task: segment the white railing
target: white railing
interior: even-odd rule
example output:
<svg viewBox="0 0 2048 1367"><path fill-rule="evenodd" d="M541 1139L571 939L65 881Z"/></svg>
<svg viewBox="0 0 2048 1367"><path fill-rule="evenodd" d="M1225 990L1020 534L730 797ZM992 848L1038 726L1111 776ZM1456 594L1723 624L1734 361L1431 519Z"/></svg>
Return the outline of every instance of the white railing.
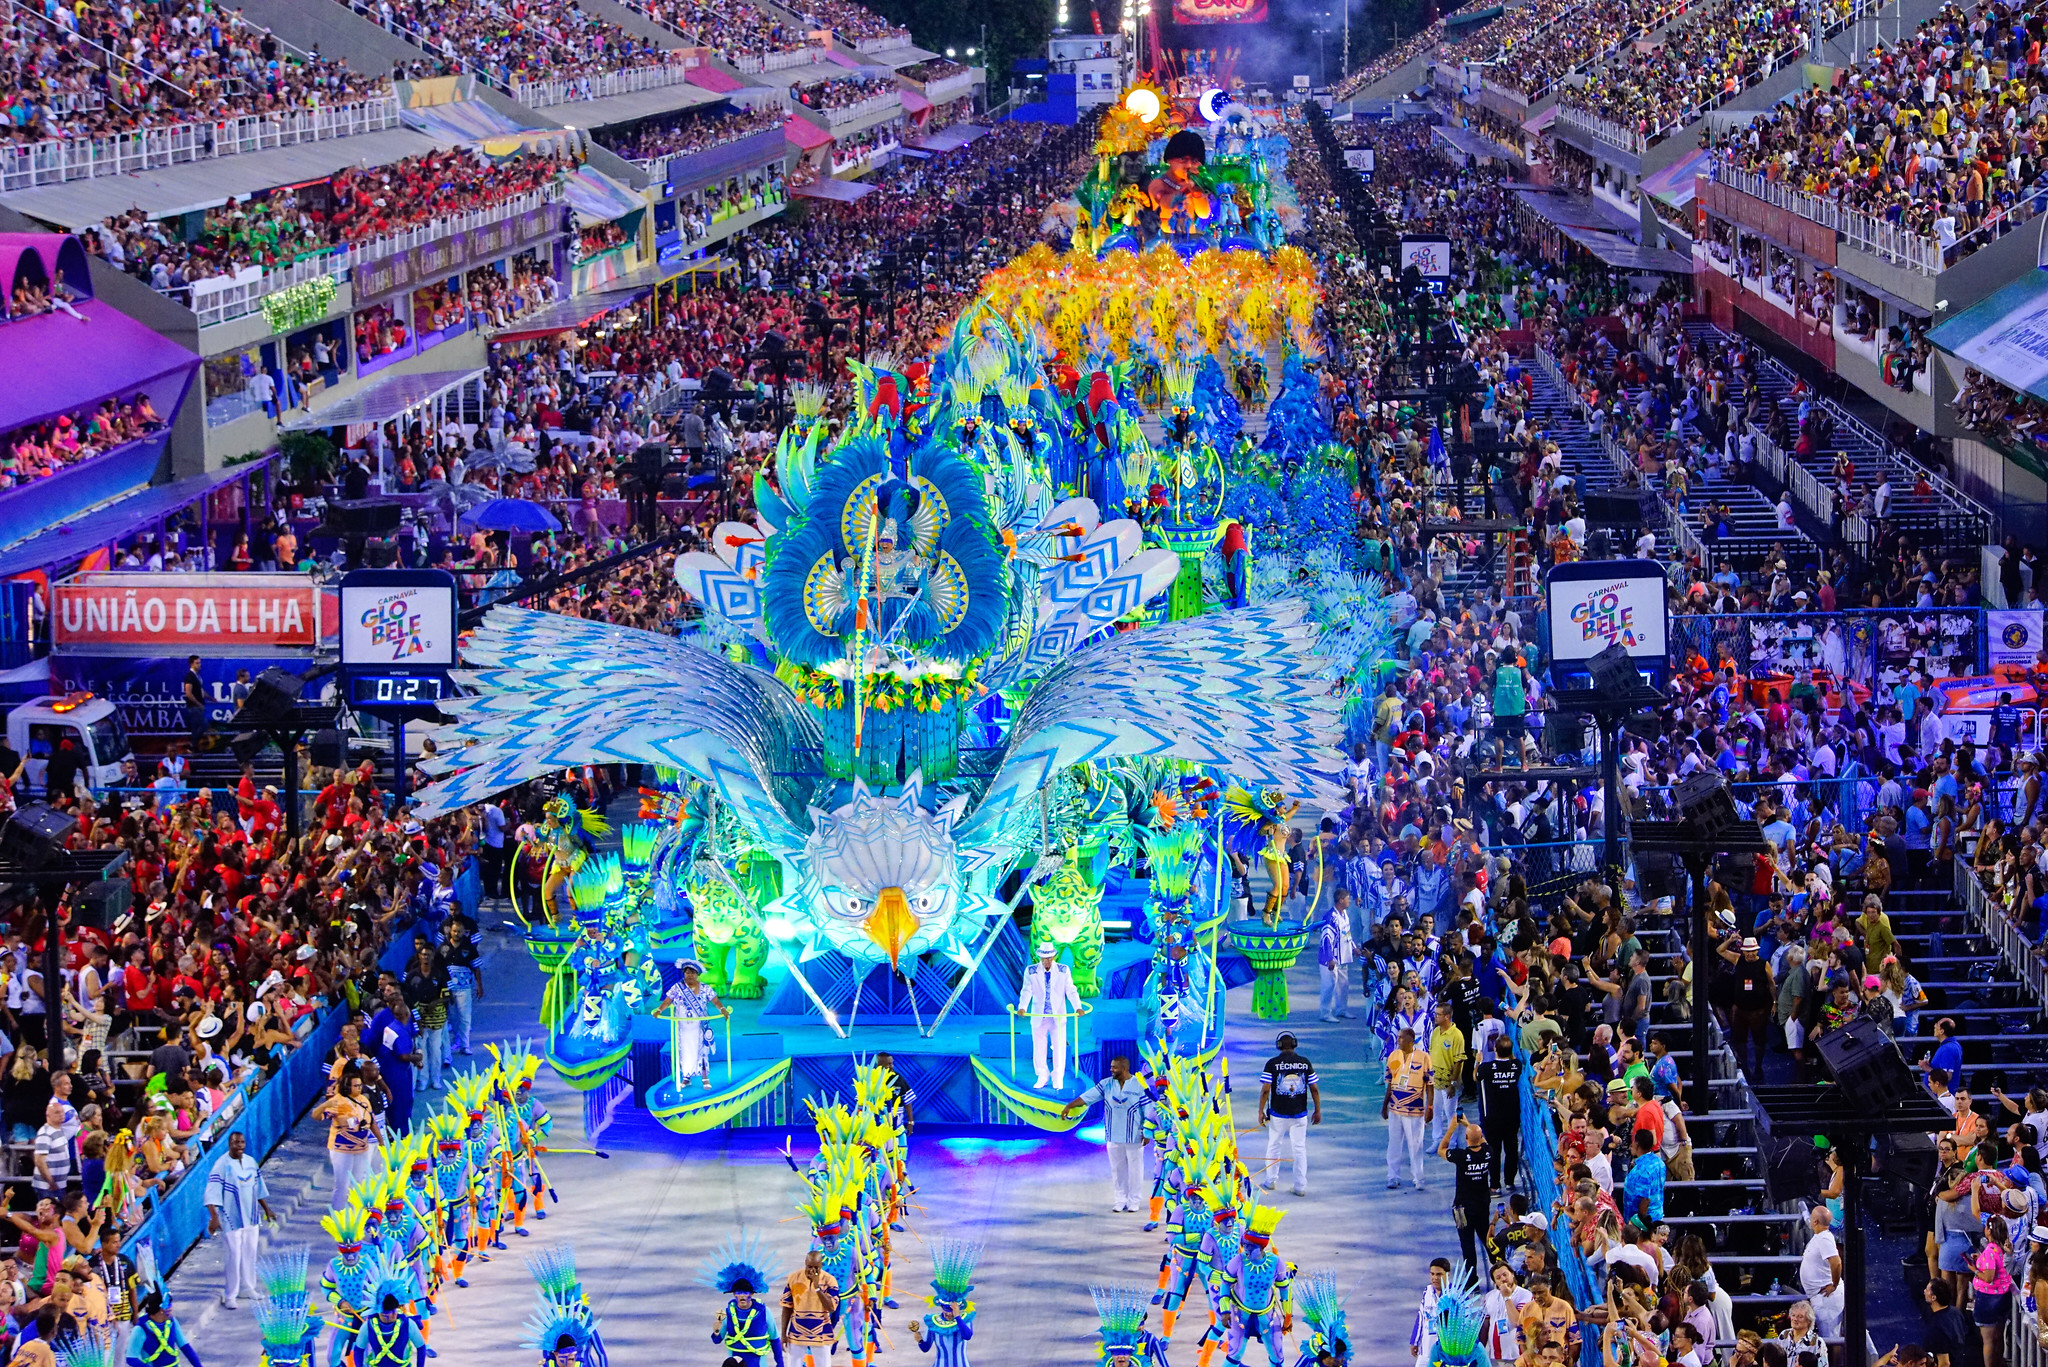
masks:
<svg viewBox="0 0 2048 1367"><path fill-rule="evenodd" d="M675 160L693 158L742 141L759 136L773 127L755 129L705 146L648 158L633 159L632 164L648 174L652 183L661 184L668 182L669 165ZM749 165L761 165L781 157L784 152L778 151L773 153L764 153L760 162Z"/></svg>
<svg viewBox="0 0 2048 1367"><path fill-rule="evenodd" d="M828 124L835 128L860 120L881 111L901 108L901 97L899 91L891 90L872 96L853 105L815 111L823 114Z"/></svg>
<svg viewBox="0 0 2048 1367"><path fill-rule="evenodd" d="M1583 109L1559 103L1554 121L1557 125L1577 131L1589 137L1640 156L1647 150L1647 139L1641 132Z"/></svg>
<svg viewBox="0 0 2048 1367"><path fill-rule="evenodd" d="M849 43L855 51L865 55L877 53L907 46L911 41L911 36L908 30L892 30L881 35L853 40ZM844 36L840 35L842 41L847 41Z"/></svg>
<svg viewBox="0 0 2048 1367"><path fill-rule="evenodd" d="M308 257L258 276L218 277L193 283L190 304L202 327L230 321L258 310L264 297L283 289L327 275L338 281L347 278L356 266L466 231L490 225L561 200L566 192L558 183L488 208L434 220L403 232Z"/></svg>
<svg viewBox="0 0 2048 1367"><path fill-rule="evenodd" d="M746 53L730 56L728 60L734 68L744 73L753 74L784 70L823 61L829 49L813 46L807 46L797 49L768 53Z"/></svg>
<svg viewBox="0 0 2048 1367"><path fill-rule="evenodd" d="M934 105L943 105L970 93L977 80L979 68L970 70L925 83L923 90L924 97Z"/></svg>
<svg viewBox="0 0 2048 1367"><path fill-rule="evenodd" d="M399 101L389 95L353 103L237 117L204 123L187 123L97 138L52 139L0 148L0 190L12 191L77 180L123 175L175 165L381 131L400 126Z"/></svg>
<svg viewBox="0 0 2048 1367"><path fill-rule="evenodd" d="M881 161L900 148L900 140L893 139L864 149L858 154L842 161L836 155L833 160L833 170L835 175L842 174L850 169L866 165L879 165Z"/></svg>
<svg viewBox="0 0 2048 1367"><path fill-rule="evenodd" d="M513 93L516 99L531 108L541 108L679 85L686 82L689 72L701 64L693 54L673 63L561 79L516 83Z"/></svg>
<svg viewBox="0 0 2048 1367"><path fill-rule="evenodd" d="M1763 202L1838 231L1849 245L1892 263L1930 276L1944 270L1942 248L1933 237L1905 229L1877 216L1787 186L1757 174L1737 169L1718 156L1712 161L1713 179Z"/></svg>

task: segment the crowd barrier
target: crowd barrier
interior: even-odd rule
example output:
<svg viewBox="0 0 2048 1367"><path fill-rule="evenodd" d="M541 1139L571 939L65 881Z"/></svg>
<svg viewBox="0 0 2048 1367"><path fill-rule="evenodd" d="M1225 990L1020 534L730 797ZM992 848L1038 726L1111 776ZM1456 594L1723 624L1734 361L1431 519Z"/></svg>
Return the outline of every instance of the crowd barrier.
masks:
<svg viewBox="0 0 2048 1367"><path fill-rule="evenodd" d="M146 1240L153 1246L160 1267L168 1273L205 1235L208 1217L205 1202L206 1175L225 1152L229 1136L238 1132L246 1136L248 1153L261 1162L277 1149L299 1120L325 1093L327 1078L326 1056L336 1045L349 1012L343 1005L329 1006L277 1073L256 1090L249 1090L262 1076L241 1082L228 1106L240 1105L239 1115L201 1146L175 1184L157 1200L149 1215L123 1240L123 1251L129 1253ZM455 881L456 902L473 919L482 894L480 869L472 858ZM415 926L399 934L379 957L380 969L403 973L419 931Z"/></svg>

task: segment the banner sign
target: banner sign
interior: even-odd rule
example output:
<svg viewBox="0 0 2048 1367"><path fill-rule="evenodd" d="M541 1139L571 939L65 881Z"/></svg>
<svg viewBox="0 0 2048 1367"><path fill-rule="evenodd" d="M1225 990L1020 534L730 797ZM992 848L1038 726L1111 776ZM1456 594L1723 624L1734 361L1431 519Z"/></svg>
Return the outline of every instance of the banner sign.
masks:
<svg viewBox="0 0 2048 1367"><path fill-rule="evenodd" d="M1174 0L1173 7L1174 20L1177 24L1192 25L1263 22L1268 16L1267 0Z"/></svg>
<svg viewBox="0 0 2048 1367"><path fill-rule="evenodd" d="M2028 609L1988 610L1986 616L1988 662L1991 666L2014 665L2031 668L2037 663L2044 648L2043 608Z"/></svg>
<svg viewBox="0 0 2048 1367"><path fill-rule="evenodd" d="M355 306L438 280L452 273L484 265L512 252L559 234L566 206L550 204L486 225L357 265L353 272Z"/></svg>
<svg viewBox="0 0 2048 1367"><path fill-rule="evenodd" d="M1345 167L1364 173L1368 178L1375 169L1375 148L1346 148L1343 152Z"/></svg>
<svg viewBox="0 0 2048 1367"><path fill-rule="evenodd" d="M52 586L55 649L158 654L166 651L211 655L315 649L320 642L321 590L309 574L148 574L130 571L80 574Z"/></svg>
<svg viewBox="0 0 2048 1367"><path fill-rule="evenodd" d="M51 688L55 693L90 692L112 703L130 737L185 736L189 731L184 712L183 685L187 670L187 653L150 657L109 654L72 655L60 651L49 657ZM246 685L238 689L238 675L246 673L250 682L271 666L299 674L307 668L305 656L255 655L238 657L202 656L199 671L207 716L214 726L224 726L232 720L246 692ZM321 701L332 700L332 678L320 684ZM309 686L304 701L312 702L315 689Z"/></svg>
<svg viewBox="0 0 2048 1367"><path fill-rule="evenodd" d="M1664 663L1667 651L1665 580L1661 564L1646 560L1570 562L1554 570L1546 583L1551 658L1558 663L1580 663L1619 643L1633 659Z"/></svg>
<svg viewBox="0 0 2048 1367"><path fill-rule="evenodd" d="M442 571L370 570L353 572L342 580L340 648L343 667L368 666L446 667L455 664L457 627L456 585L453 576Z"/></svg>

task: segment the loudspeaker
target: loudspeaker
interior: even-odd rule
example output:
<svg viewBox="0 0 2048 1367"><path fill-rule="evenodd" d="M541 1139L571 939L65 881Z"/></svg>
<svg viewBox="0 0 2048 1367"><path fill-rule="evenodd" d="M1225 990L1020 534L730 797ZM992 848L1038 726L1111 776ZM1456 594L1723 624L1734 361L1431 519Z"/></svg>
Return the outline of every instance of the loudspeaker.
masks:
<svg viewBox="0 0 2048 1367"><path fill-rule="evenodd" d="M1545 752L1554 755L1580 752L1586 747L1586 726L1583 718L1578 715L1552 712L1546 715L1544 723L1543 744Z"/></svg>
<svg viewBox="0 0 2048 1367"><path fill-rule="evenodd" d="M400 525L402 506L395 501L375 500L336 500L328 503L324 520L326 527L338 536L369 536L395 532Z"/></svg>
<svg viewBox="0 0 2048 1367"><path fill-rule="evenodd" d="M1730 792L1721 774L1717 770L1701 769L1680 780L1673 790L1673 796L1682 820L1692 825L1701 838L1714 839L1731 830L1739 820Z"/></svg>
<svg viewBox="0 0 2048 1367"><path fill-rule="evenodd" d="M1873 1113L1891 1110L1917 1090L1917 1079L1895 1043L1871 1019L1859 1018L1819 1037L1815 1042L1824 1068L1842 1091L1848 1104L1859 1113Z"/></svg>
<svg viewBox="0 0 2048 1367"><path fill-rule="evenodd" d="M309 739L309 749L312 763L318 766L336 768L342 767L347 761L345 742L338 730L328 729L314 732Z"/></svg>
<svg viewBox="0 0 2048 1367"><path fill-rule="evenodd" d="M1809 1136L1762 1135L1758 1134L1758 1164L1764 1184L1767 1202L1778 1203L1818 1200L1820 1190L1818 1154Z"/></svg>
<svg viewBox="0 0 2048 1367"><path fill-rule="evenodd" d="M1639 852L1635 856L1637 875L1637 888L1639 899L1647 901L1680 896L1685 886L1685 872L1675 856L1668 852Z"/></svg>
<svg viewBox="0 0 2048 1367"><path fill-rule="evenodd" d="M18 809L0 828L0 859L32 869L41 868L61 850L64 842L77 827L77 818L72 814L56 811L44 803L35 803Z"/></svg>
<svg viewBox="0 0 2048 1367"><path fill-rule="evenodd" d="M1937 1174L1937 1152L1934 1139L1923 1131L1880 1136L1879 1143L1885 1172L1906 1182L1921 1194L1931 1189Z"/></svg>
<svg viewBox="0 0 2048 1367"><path fill-rule="evenodd" d="M1638 495L1632 492L1590 492L1585 495L1583 511L1589 526L1620 527L1638 527L1644 524L1643 505Z"/></svg>
<svg viewBox="0 0 2048 1367"><path fill-rule="evenodd" d="M87 927L103 931L112 931L116 919L131 912L133 904L133 888L127 877L117 877L79 886L73 901L71 924L75 927Z"/></svg>
<svg viewBox="0 0 2048 1367"><path fill-rule="evenodd" d="M241 727L282 725L290 720L298 698L304 686L304 679L274 666L266 670L254 680L251 693L234 716L233 725Z"/></svg>
<svg viewBox="0 0 2048 1367"><path fill-rule="evenodd" d="M1593 689L1611 698L1621 698L1638 690L1642 683L1640 670L1624 646L1617 642L1605 648L1586 662Z"/></svg>
<svg viewBox="0 0 2048 1367"><path fill-rule="evenodd" d="M1499 449L1499 428L1496 423L1482 422L1472 425L1472 443L1475 450L1483 454L1491 454Z"/></svg>

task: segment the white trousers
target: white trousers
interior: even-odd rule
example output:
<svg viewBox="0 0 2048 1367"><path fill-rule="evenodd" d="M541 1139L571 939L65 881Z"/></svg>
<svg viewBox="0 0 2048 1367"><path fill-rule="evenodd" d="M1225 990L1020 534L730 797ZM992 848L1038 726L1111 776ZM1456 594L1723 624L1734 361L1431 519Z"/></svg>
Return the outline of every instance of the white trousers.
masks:
<svg viewBox="0 0 2048 1367"><path fill-rule="evenodd" d="M832 1343L823 1345L788 1345L786 1351L791 1367L801 1367L807 1358L812 1367L832 1367L840 1346L836 1338Z"/></svg>
<svg viewBox="0 0 2048 1367"><path fill-rule="evenodd" d="M1400 1160L1404 1149L1409 1156L1412 1182L1419 1187L1424 1182L1424 1117L1417 1115L1390 1114L1388 1121L1387 1169L1389 1182L1398 1182L1400 1178Z"/></svg>
<svg viewBox="0 0 2048 1367"><path fill-rule="evenodd" d="M1110 1142L1106 1146L1110 1163L1114 1206L1120 1209L1137 1210L1141 1200L1149 1198L1150 1193L1146 1181L1145 1144L1141 1143L1122 1143Z"/></svg>
<svg viewBox="0 0 2048 1367"><path fill-rule="evenodd" d="M257 1280L257 1265L260 1249L260 1227L253 1225L242 1228L223 1230L225 1266L225 1298L232 1305L245 1294L258 1299L264 1294Z"/></svg>
<svg viewBox="0 0 2048 1367"><path fill-rule="evenodd" d="M371 1174L371 1160L377 1156L374 1150L352 1153L328 1149L333 1178L333 1188L329 1208L336 1210L344 1208L348 1203L349 1190L354 1183Z"/></svg>
<svg viewBox="0 0 2048 1367"><path fill-rule="evenodd" d="M1341 970L1323 964L1319 969L1320 994L1319 998L1320 1018L1327 1020L1335 1018L1339 1011L1338 1000L1342 979Z"/></svg>
<svg viewBox="0 0 2048 1367"><path fill-rule="evenodd" d="M1268 1186L1278 1181L1278 1165L1285 1151L1290 1151L1294 1169L1294 1187L1306 1188L1308 1180L1308 1116L1286 1117L1274 1115L1269 1117L1267 1125L1266 1152L1267 1165L1264 1180Z"/></svg>
<svg viewBox="0 0 2048 1367"><path fill-rule="evenodd" d="M1067 1049L1067 1023L1064 1015L1033 1015L1031 1023L1032 1047L1032 1063L1036 1086L1043 1087L1049 1085L1056 1091L1063 1086Z"/></svg>
<svg viewBox="0 0 2048 1367"><path fill-rule="evenodd" d="M1838 1286L1833 1294L1813 1295L1809 1297L1814 1312L1816 1332L1823 1338L1834 1338L1840 1336L1845 1310L1845 1290Z"/></svg>

